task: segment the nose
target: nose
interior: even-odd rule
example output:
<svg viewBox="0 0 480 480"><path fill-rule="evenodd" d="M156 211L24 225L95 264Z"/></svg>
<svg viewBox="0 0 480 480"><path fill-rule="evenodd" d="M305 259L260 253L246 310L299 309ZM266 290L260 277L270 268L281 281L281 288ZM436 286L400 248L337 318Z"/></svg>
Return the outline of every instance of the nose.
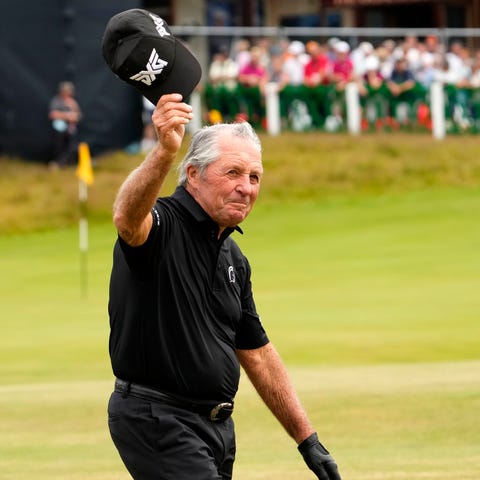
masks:
<svg viewBox="0 0 480 480"><path fill-rule="evenodd" d="M238 180L236 187L236 191L246 196L247 195L251 195L252 192L255 187L255 184L253 184L249 174L245 174L243 175L239 175Z"/></svg>

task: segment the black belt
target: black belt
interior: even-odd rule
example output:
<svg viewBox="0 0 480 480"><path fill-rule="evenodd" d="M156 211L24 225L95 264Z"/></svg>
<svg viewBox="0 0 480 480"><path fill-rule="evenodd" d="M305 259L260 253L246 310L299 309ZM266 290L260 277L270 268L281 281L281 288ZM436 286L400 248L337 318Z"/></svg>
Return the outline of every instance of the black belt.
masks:
<svg viewBox="0 0 480 480"><path fill-rule="evenodd" d="M192 401L167 393L138 384L125 381L120 379L116 379L115 384L115 391L125 396L129 395L149 401L157 402L185 409L193 412L208 418L214 422L220 422L226 420L232 415L234 406L233 402L223 402L216 404L212 402L202 401Z"/></svg>

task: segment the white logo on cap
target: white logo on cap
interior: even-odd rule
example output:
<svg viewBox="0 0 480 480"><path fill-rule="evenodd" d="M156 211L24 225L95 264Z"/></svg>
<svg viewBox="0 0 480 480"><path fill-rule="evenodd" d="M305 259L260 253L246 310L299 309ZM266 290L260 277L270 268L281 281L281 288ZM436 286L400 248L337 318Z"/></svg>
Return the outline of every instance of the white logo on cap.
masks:
<svg viewBox="0 0 480 480"><path fill-rule="evenodd" d="M155 24L155 27L157 31L161 37L168 36L170 36L169 32L165 29L164 25L164 21L161 18L154 15L150 14L150 16L153 20Z"/></svg>
<svg viewBox="0 0 480 480"><path fill-rule="evenodd" d="M160 75L165 67L169 64L160 58L154 48L151 53L149 60L146 66L146 70L143 70L134 75L129 78L132 80L139 81L149 86L156 80L156 75Z"/></svg>

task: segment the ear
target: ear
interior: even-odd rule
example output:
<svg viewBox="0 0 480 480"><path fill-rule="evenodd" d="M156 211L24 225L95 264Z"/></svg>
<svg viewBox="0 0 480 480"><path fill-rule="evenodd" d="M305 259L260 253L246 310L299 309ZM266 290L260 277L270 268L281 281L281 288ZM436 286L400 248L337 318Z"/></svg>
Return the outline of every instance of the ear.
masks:
<svg viewBox="0 0 480 480"><path fill-rule="evenodd" d="M194 166L190 164L186 168L187 185L188 184L195 184L197 180L198 182L199 174L198 169Z"/></svg>

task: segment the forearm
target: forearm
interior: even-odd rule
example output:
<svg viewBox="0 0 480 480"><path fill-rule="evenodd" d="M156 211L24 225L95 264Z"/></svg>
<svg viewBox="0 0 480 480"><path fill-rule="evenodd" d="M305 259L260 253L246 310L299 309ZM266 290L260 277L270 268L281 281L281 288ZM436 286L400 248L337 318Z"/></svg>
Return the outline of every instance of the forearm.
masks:
<svg viewBox="0 0 480 480"><path fill-rule="evenodd" d="M152 225L152 218L150 211L155 202L161 188L181 145L185 130L185 126L193 116L191 106L182 102L181 94L168 94L162 96L159 100L152 116L152 121L156 131L158 140L156 147L150 152L142 164L131 173L120 189L114 204L114 223L121 237L131 246L141 245L147 238Z"/></svg>
<svg viewBox="0 0 480 480"><path fill-rule="evenodd" d="M327 480L341 480L337 465L330 454L320 442L308 418L288 377L287 371L273 345L267 344L266 346L253 350L238 350L237 354L242 365L257 391L268 407L290 435L297 442L298 448L309 468L314 472L318 479Z"/></svg>
<svg viewBox="0 0 480 480"><path fill-rule="evenodd" d="M298 444L314 432L313 428L289 378L288 373L280 357L271 343L254 351L239 351L238 355L241 363L253 385L264 402L288 433Z"/></svg>
<svg viewBox="0 0 480 480"><path fill-rule="evenodd" d="M148 155L139 167L130 174L120 188L114 204L114 223L121 237L128 243L133 245L142 243L146 238L151 225L150 212L158 196L160 190L175 158L175 154L165 151L159 143Z"/></svg>

